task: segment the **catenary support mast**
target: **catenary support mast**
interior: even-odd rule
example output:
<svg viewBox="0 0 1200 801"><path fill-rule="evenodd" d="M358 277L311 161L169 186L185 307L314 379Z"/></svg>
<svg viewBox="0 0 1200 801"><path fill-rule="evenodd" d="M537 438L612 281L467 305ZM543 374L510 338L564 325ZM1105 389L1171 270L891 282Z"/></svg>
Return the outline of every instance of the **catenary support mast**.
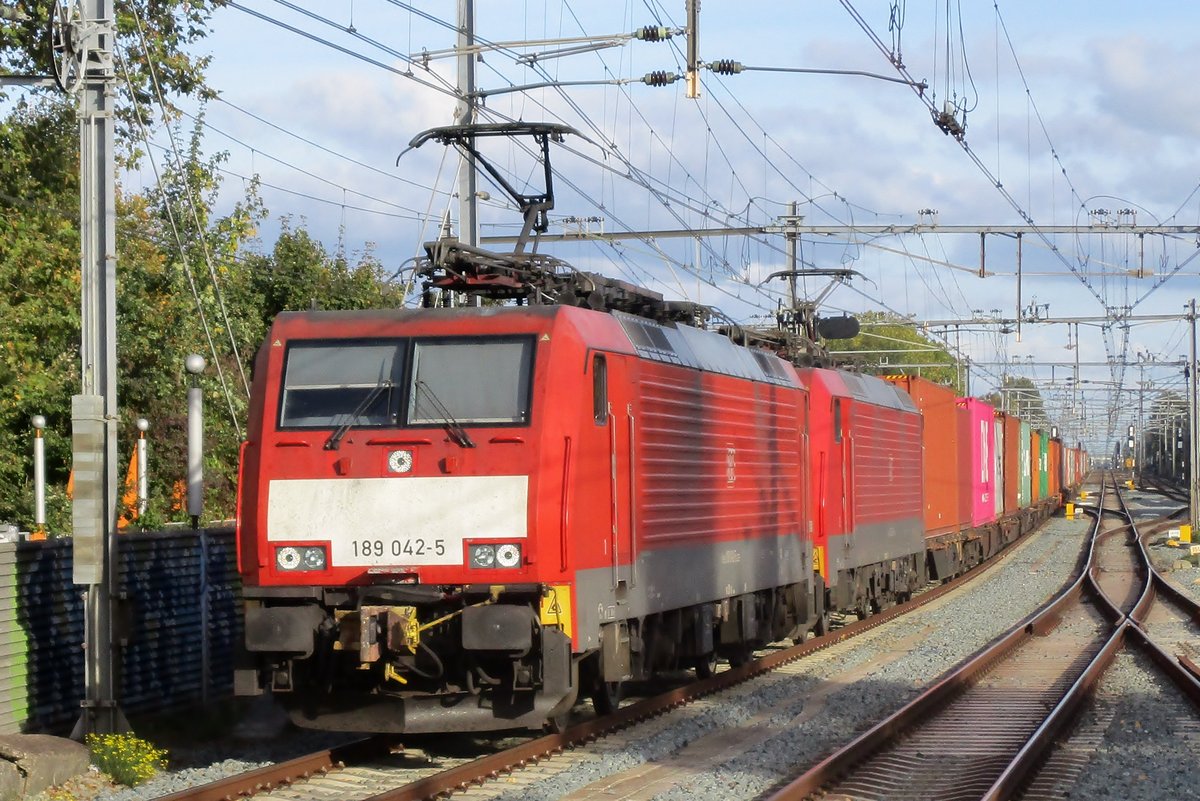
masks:
<svg viewBox="0 0 1200 801"><path fill-rule="evenodd" d="M460 99L456 108L456 125L469 125L475 123L476 85L475 77L474 28L474 0L458 0L458 33L457 42L458 88ZM477 187L475 158L469 151L463 153L458 182L460 220L459 241L471 247L478 246ZM468 141L469 149L473 150L476 144L473 137Z"/></svg>
<svg viewBox="0 0 1200 801"><path fill-rule="evenodd" d="M117 649L114 636L113 607L118 581L116 542L117 454L116 333L116 250L114 129L115 81L112 52L115 45L114 0L79 0L79 18L71 23L73 47L64 57L77 60L79 105L81 193L81 391L72 400L72 444L75 480L73 511L75 583L87 586L85 618L85 696L77 732L113 733L127 727L118 704Z"/></svg>

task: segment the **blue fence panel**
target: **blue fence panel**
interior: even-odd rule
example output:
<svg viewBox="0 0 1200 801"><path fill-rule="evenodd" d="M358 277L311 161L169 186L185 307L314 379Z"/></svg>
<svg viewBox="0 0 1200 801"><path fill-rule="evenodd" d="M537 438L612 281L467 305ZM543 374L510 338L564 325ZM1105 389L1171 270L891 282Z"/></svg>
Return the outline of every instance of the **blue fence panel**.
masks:
<svg viewBox="0 0 1200 801"><path fill-rule="evenodd" d="M237 573L234 535L231 529L123 534L118 539L119 597L115 627L121 646L120 704L127 713L148 713L232 696L235 645L241 636L241 583ZM10 722L0 717L0 732L6 725L28 731L63 731L77 720L83 695L84 587L73 585L70 539L18 543L15 548L15 603L11 609L3 603L4 565L0 562L0 690L24 668L26 710L22 721ZM8 639L23 640L24 666L15 646L4 647Z"/></svg>

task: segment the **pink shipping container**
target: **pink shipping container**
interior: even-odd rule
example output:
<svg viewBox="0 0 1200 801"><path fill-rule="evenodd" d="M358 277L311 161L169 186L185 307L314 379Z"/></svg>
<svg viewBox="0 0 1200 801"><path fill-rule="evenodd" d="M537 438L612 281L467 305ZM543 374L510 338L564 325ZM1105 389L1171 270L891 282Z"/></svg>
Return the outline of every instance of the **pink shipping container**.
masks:
<svg viewBox="0 0 1200 801"><path fill-rule="evenodd" d="M962 471L964 481L970 488L971 526L976 527L995 521L997 517L995 494L998 488L995 475L993 450L995 446L995 408L975 398L963 398L958 401L959 408L964 408L968 419L969 459L966 470Z"/></svg>

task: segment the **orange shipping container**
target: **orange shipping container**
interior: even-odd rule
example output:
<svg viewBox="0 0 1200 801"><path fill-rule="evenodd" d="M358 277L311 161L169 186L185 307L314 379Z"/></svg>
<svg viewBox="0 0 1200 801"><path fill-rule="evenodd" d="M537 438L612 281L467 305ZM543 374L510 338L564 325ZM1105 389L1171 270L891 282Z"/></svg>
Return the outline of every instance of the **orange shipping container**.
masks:
<svg viewBox="0 0 1200 801"><path fill-rule="evenodd" d="M1063 481L1063 448L1061 439L1051 439L1049 443L1049 497L1060 498Z"/></svg>
<svg viewBox="0 0 1200 801"><path fill-rule="evenodd" d="M1004 424L1004 452L1003 456L1004 490L1004 513L1007 515L1015 513L1019 507L1018 495L1020 480L1020 446L1019 439L1021 426L1018 418L1002 412L997 412L997 424Z"/></svg>
<svg viewBox="0 0 1200 801"><path fill-rule="evenodd" d="M957 531L970 526L970 496L958 476L967 469L969 441L961 432L968 424L966 412L958 408L954 390L920 377L894 374L885 378L909 394L922 414L923 423L924 523L927 537Z"/></svg>

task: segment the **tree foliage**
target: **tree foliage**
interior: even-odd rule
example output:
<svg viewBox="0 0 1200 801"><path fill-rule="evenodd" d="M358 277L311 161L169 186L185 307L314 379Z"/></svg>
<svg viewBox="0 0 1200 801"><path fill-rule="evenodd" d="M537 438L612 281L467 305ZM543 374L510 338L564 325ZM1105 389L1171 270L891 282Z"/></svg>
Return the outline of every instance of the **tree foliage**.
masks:
<svg viewBox="0 0 1200 801"><path fill-rule="evenodd" d="M252 184L228 215L213 214L220 183L217 159L202 157L198 135L194 133L181 170L167 169L159 188L140 194L121 194L118 200L118 388L120 460L125 465L137 436L136 418L150 421L151 521L185 518L173 490L186 474L186 394L192 380L183 367L187 353L204 354L210 365L201 378L206 414L206 519L230 518L233 513L239 433L245 431L247 392L244 379L273 316L284 309L357 308L397 305L402 301L368 246L353 262L341 253L331 255L304 228L285 218L279 238L266 252L258 245L258 227L267 215ZM74 111L66 101L22 102L0 124L0 145L8 158L0 160L0 417L0 521L32 527L32 417L46 415L45 441L49 485L48 527L59 534L70 529L65 490L70 468L70 397L79 391L80 264L78 226L78 145Z"/></svg>
<svg viewBox="0 0 1200 801"><path fill-rule="evenodd" d="M1000 390L991 393L983 399L996 408L1013 414L1024 420L1034 422L1048 419L1046 412L1044 398L1034 382L1028 377L1004 374Z"/></svg>
<svg viewBox="0 0 1200 801"><path fill-rule="evenodd" d="M898 374L919 375L932 381L954 387L961 394L965 389L959 385L959 372L954 357L942 346L918 331L908 319L886 312L867 312L859 315L861 331L855 338L847 340L835 340L830 343L831 351L853 351L854 355L838 357L874 374Z"/></svg>
<svg viewBox="0 0 1200 801"><path fill-rule="evenodd" d="M145 109L161 100L166 103L168 112L173 112L172 98L181 95L203 98L212 95L204 80L204 70L210 58L191 54L187 49L208 34L207 24L213 10L224 5L223 0L122 0L116 3L117 46L119 53L115 67L121 96L120 113L128 125L137 109ZM0 24L0 74L53 75L55 68L51 52L51 15L56 13L57 4L46 0L17 0L15 4L5 4L24 14L25 20Z"/></svg>

